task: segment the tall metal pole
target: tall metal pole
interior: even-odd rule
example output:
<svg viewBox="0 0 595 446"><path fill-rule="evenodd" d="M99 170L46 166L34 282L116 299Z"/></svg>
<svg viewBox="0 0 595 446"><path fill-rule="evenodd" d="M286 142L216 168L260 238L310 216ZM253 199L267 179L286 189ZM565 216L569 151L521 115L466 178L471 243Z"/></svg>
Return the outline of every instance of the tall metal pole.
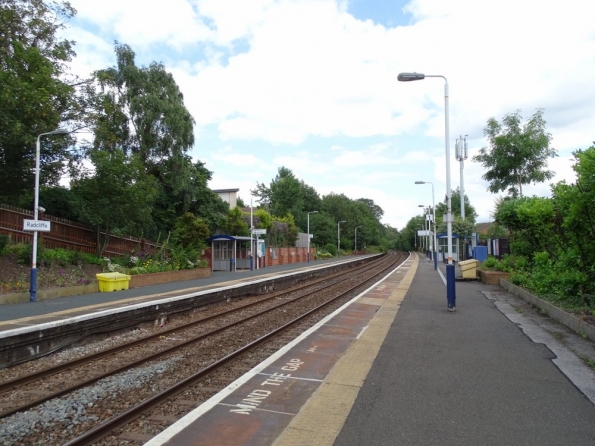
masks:
<svg viewBox="0 0 595 446"><path fill-rule="evenodd" d="M465 137L460 136L456 143L456 152L455 154L456 158L460 163L460 188L461 210L461 217L464 221L465 217L465 203L464 196L465 198L464 189L464 160L466 160L468 156L468 148L466 139L468 135L465 135Z"/></svg>
<svg viewBox="0 0 595 446"><path fill-rule="evenodd" d="M65 134L69 131L65 129L57 129L50 132L39 134L36 141L35 177L34 202L34 220L38 221L39 201L40 164L40 140L41 136L59 134ZM30 277L30 302L36 302L37 282L37 259L38 237L38 231L36 230L33 234L32 259L32 263Z"/></svg>
<svg viewBox="0 0 595 446"><path fill-rule="evenodd" d="M354 249L356 255L357 253L357 229L361 227L362 226L356 226L355 229L355 234Z"/></svg>
<svg viewBox="0 0 595 446"><path fill-rule="evenodd" d="M338 229L337 228L338 238L338 252L337 257L340 257L340 224L346 222L344 221L339 221L337 225Z"/></svg>
<svg viewBox="0 0 595 446"><path fill-rule="evenodd" d="M455 279L452 246L452 220L451 189L450 174L449 117L449 91L448 82L445 76L441 75L426 75L422 73L410 72L403 72L398 75L398 80L404 82L422 80L428 77L439 77L444 79L445 83L444 91L445 103L445 144L446 166L447 211L445 216L447 225L447 237L448 263L446 267L447 297L447 306L449 311L455 311L456 294L455 293Z"/></svg>
<svg viewBox="0 0 595 446"><path fill-rule="evenodd" d="M448 254L448 263L446 268L447 290L447 306L449 311L455 311L456 305L455 274L454 270L453 257L452 228L452 223L451 184L450 171L449 120L449 87L446 77L442 76L435 77L442 77L445 81L444 93L445 97L445 139L446 161L446 177L447 199L447 232Z"/></svg>
<svg viewBox="0 0 595 446"><path fill-rule="evenodd" d="M307 213L307 235L308 239L307 244L307 262L310 262L310 237L309 222L309 218L310 214L314 214L319 212L317 211L311 211Z"/></svg>

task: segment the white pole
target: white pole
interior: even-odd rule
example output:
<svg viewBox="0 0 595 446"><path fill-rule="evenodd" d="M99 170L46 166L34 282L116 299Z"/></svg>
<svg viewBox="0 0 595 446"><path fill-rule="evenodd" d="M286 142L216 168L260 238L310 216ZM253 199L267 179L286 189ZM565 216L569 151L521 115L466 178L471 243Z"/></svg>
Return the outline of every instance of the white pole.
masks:
<svg viewBox="0 0 595 446"><path fill-rule="evenodd" d="M41 136L57 134L65 134L69 133L68 130L60 128L50 132L39 134L36 141L35 177L34 204L34 220L38 220L39 200L40 164L40 140ZM37 261L38 235L38 231L34 231L33 237L32 256L32 263L30 279L30 302L36 302L37 280L37 269L36 265Z"/></svg>

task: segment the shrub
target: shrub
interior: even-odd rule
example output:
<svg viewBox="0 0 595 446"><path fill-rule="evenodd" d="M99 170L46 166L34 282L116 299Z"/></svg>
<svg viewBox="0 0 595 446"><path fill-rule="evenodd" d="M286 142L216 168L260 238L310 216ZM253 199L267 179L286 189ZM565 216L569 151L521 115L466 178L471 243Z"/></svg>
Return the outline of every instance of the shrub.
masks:
<svg viewBox="0 0 595 446"><path fill-rule="evenodd" d="M337 255L337 246L333 244L329 243L330 244L325 245L323 249L327 252L331 254L332 258L333 257Z"/></svg>
<svg viewBox="0 0 595 446"><path fill-rule="evenodd" d="M335 257L331 253L323 251L317 251L315 255L315 259L318 260L320 260L332 258Z"/></svg>
<svg viewBox="0 0 595 446"><path fill-rule="evenodd" d="M7 247L9 253L17 257L17 262L20 264L27 264L31 263L32 255L32 245L27 243L16 243Z"/></svg>
<svg viewBox="0 0 595 446"><path fill-rule="evenodd" d="M4 234L0 233L0 254L4 253L8 244L8 236Z"/></svg>
<svg viewBox="0 0 595 446"><path fill-rule="evenodd" d="M482 262L481 269L495 269L496 265L498 264L498 260L494 257L489 256L483 263Z"/></svg>
<svg viewBox="0 0 595 446"><path fill-rule="evenodd" d="M74 257L74 251L69 251L59 248L54 249L44 249L42 253L38 256L38 260L44 261L46 265L50 265L56 263L61 266L66 266L73 263L72 260Z"/></svg>

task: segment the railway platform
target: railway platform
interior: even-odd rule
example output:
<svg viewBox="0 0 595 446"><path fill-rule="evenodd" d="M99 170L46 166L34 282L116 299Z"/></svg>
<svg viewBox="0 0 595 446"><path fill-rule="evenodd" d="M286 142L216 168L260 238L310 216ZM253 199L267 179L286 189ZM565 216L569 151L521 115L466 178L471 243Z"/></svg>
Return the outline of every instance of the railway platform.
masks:
<svg viewBox="0 0 595 446"><path fill-rule="evenodd" d="M276 446L317 445L357 446L382 445L595 445L595 372L579 360L558 338L514 308L500 287L473 282L456 283L457 312L447 312L444 264L436 271L425 257L413 254L404 265L310 329L297 339L150 441L146 445L272 445Z"/></svg>
<svg viewBox="0 0 595 446"><path fill-rule="evenodd" d="M54 321L63 320L84 314L123 307L196 292L204 291L220 287L232 286L285 273L302 271L342 262L347 262L355 260L359 257L345 257L275 266L252 270L240 270L236 272L216 271L210 277L193 280L167 283L113 292L101 292L43 300L32 303L7 304L0 306L0 333L11 329Z"/></svg>

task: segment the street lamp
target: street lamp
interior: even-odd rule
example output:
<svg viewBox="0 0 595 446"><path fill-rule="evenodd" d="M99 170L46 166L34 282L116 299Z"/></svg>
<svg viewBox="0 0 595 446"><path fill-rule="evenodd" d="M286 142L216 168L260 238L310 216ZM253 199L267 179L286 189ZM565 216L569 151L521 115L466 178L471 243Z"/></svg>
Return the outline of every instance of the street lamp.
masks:
<svg viewBox="0 0 595 446"><path fill-rule="evenodd" d="M432 188L432 202L433 214L432 216L434 225L433 244L433 253L434 265L434 269L437 270L437 254L438 248L437 241L436 220L435 211L434 188L432 182L422 181L415 181L415 184L430 184Z"/></svg>
<svg viewBox="0 0 595 446"><path fill-rule="evenodd" d="M362 227L360 226L356 226L355 229L355 239L354 246L355 254L357 254L357 229Z"/></svg>
<svg viewBox="0 0 595 446"><path fill-rule="evenodd" d="M315 214L319 212L317 211L311 211L307 213L307 234L308 238L307 245L307 262L310 262L310 237L309 222L309 218L310 214Z"/></svg>
<svg viewBox="0 0 595 446"><path fill-rule="evenodd" d="M427 217L428 213L426 211L426 207L423 205L419 205L417 206L423 208L424 212L424 229L423 229L425 233L425 241L424 243L426 252L427 251L429 251L430 244L429 233L427 232L429 228L427 227L428 223L428 219Z"/></svg>
<svg viewBox="0 0 595 446"><path fill-rule="evenodd" d="M39 185L40 163L40 136L60 134L66 134L70 132L65 129L58 128L56 130L38 135L36 143L35 177L34 204L34 220L38 221L39 203ZM37 282L37 264L36 266L37 254L38 231L34 231L33 235L32 264L30 278L30 302L36 302Z"/></svg>
<svg viewBox="0 0 595 446"><path fill-rule="evenodd" d="M347 221L339 221L337 225L338 229L338 257L340 257L340 225L341 223L345 223Z"/></svg>
<svg viewBox="0 0 595 446"><path fill-rule="evenodd" d="M452 241L452 220L451 197L450 170L449 123L449 93L448 82L445 76L439 75L428 75L413 72L415 73L400 73L397 77L399 81L405 82L410 81L422 80L428 77L436 77L443 78L445 82L444 92L445 102L445 144L446 166L446 183L447 207L446 212L447 234L448 264L446 266L447 304L449 311L455 311L456 305L455 280L455 276L453 260Z"/></svg>

